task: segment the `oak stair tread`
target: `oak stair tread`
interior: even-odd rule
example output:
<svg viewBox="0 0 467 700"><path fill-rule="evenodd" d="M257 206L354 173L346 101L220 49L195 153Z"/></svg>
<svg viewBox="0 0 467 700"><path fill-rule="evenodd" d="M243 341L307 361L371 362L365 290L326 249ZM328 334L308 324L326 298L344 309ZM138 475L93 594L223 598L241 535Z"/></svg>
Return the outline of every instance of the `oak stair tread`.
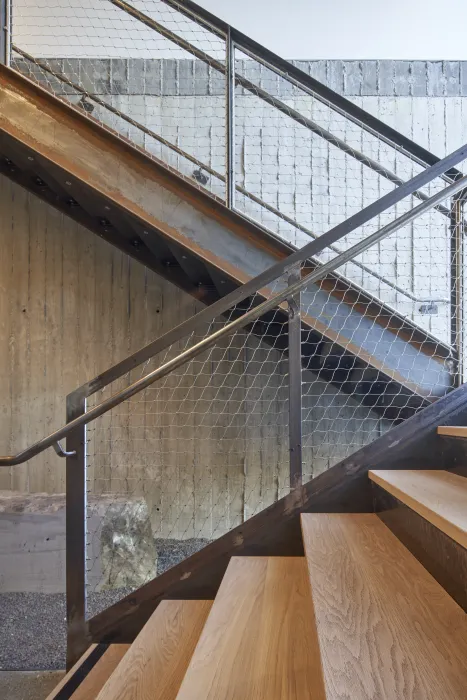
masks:
<svg viewBox="0 0 467 700"><path fill-rule="evenodd" d="M369 474L370 479L400 501L412 509L463 547L467 548L467 478L447 471L437 470L371 470Z"/></svg>
<svg viewBox="0 0 467 700"><path fill-rule="evenodd" d="M467 426L439 426L437 430L438 434L444 436L464 438L467 438Z"/></svg>
<svg viewBox="0 0 467 700"><path fill-rule="evenodd" d="M311 585L327 700L465 700L467 684L467 616L464 612L375 514L305 514L301 516L303 538Z"/></svg>
<svg viewBox="0 0 467 700"><path fill-rule="evenodd" d="M119 644L105 645L92 644L53 690L46 700L54 700L65 696L71 700L95 700L100 691L110 676L124 657L131 645L127 644ZM94 664L93 656L100 653L104 645L105 648L104 652ZM76 690L70 690L76 684ZM89 671L88 666L93 664Z"/></svg>
<svg viewBox="0 0 467 700"><path fill-rule="evenodd" d="M98 696L99 700L175 700L188 665L212 605L212 601L198 600L168 600L161 602L133 643L128 653L104 686Z"/></svg>
<svg viewBox="0 0 467 700"><path fill-rule="evenodd" d="M305 557L232 557L176 700L262 700L325 700L321 673L317 641Z"/></svg>

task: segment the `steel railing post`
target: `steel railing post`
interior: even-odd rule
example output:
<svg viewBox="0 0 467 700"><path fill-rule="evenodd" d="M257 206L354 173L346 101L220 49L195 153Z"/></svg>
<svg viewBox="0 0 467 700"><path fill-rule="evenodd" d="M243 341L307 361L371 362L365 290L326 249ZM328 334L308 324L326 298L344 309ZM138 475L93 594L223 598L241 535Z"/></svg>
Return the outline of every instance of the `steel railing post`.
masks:
<svg viewBox="0 0 467 700"><path fill-rule="evenodd" d="M9 66L10 64L11 27L11 0L0 0L0 63Z"/></svg>
<svg viewBox="0 0 467 700"><path fill-rule="evenodd" d="M289 416L290 490L302 485L302 375L301 352L301 295L298 291L294 296L288 299L288 343L289 383ZM288 285L293 285L301 279L301 270L298 268L289 274Z"/></svg>
<svg viewBox="0 0 467 700"><path fill-rule="evenodd" d="M67 669L71 667L81 656L88 646L86 624L86 425L81 425L73 430L67 437L66 450L75 454L66 457L66 598L67 620ZM67 396L66 411L67 423L86 413L86 397L77 391Z"/></svg>
<svg viewBox="0 0 467 700"><path fill-rule="evenodd" d="M464 208L467 192L464 190L452 199L450 227L450 253L451 263L450 276L451 282L450 289L451 299L450 310L450 337L455 365L453 369L453 385L457 387L464 383L464 353L465 349L464 328L464 270L465 264L464 239L465 233Z"/></svg>
<svg viewBox="0 0 467 700"><path fill-rule="evenodd" d="M229 28L226 37L226 69L225 73L226 101L226 164L225 183L226 191L225 195L227 207L231 209L235 208L235 192L236 188L235 175L235 46L231 37L231 33Z"/></svg>

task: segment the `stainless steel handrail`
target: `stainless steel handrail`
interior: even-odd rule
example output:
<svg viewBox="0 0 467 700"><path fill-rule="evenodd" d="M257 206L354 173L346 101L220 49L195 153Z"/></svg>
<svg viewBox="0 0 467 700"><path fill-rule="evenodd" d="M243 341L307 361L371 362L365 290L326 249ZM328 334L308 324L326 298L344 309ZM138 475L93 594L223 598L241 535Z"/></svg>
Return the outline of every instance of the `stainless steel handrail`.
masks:
<svg viewBox="0 0 467 700"><path fill-rule="evenodd" d="M357 228L367 223L387 209L411 194L413 189L426 185L441 172L463 160L467 155L467 145L424 171L398 189L389 193L297 251L285 259L277 263L239 287L203 309L195 316L190 318L86 383L72 393L76 396L90 396L183 338L204 324L209 323L250 296L261 290L274 280L287 273L290 266L300 261L312 259L320 253L325 247L329 247ZM423 333L426 340L439 349L444 348L451 356L452 348L424 330Z"/></svg>
<svg viewBox="0 0 467 700"><path fill-rule="evenodd" d="M48 448L55 445L75 429L89 423L148 387L171 372L214 345L221 339L243 328L296 294L309 285L318 281L390 234L411 222L426 211L433 208L446 199L451 197L467 186L467 175L461 179L369 236L335 258L248 311L240 317L181 353L176 357L157 368L127 387L121 390L56 431L17 454L0 458L0 466L10 467L23 463ZM294 260L289 269L295 267L308 257L306 256L301 260ZM59 445L58 450L63 450Z"/></svg>
<svg viewBox="0 0 467 700"><path fill-rule="evenodd" d="M26 60L32 63L84 96L157 141L207 173L216 178L221 182L227 182L234 183L228 177L212 168L155 132L96 95L87 91L62 73L52 68L44 61L35 57L13 44L11 49ZM315 239L320 237L310 229L301 224L250 192L240 185L235 185L235 190L303 233ZM448 298L419 298L358 261L352 261L355 266L394 290L416 303L450 303ZM234 200L231 193L226 202L227 206ZM328 246L335 253L341 252L334 246ZM445 216L450 214L446 209L442 212ZM421 193L423 200L429 196ZM180 176L185 177L180 172L176 171Z"/></svg>
<svg viewBox="0 0 467 700"><path fill-rule="evenodd" d="M272 95L261 87L256 85L233 69L235 83L247 90L254 95L333 145L340 150L399 187L405 181L381 164L365 155L309 118L304 116L298 111ZM221 61L211 56L188 41L139 10L124 0L108 0L114 5L172 42L208 65L223 75L228 75L228 66ZM425 193L416 191L413 196L425 201L429 197ZM442 207L442 213L449 218L449 211Z"/></svg>
<svg viewBox="0 0 467 700"><path fill-rule="evenodd" d="M195 22L223 38L229 33L232 41L245 53L260 62L299 87L313 94L316 98L370 133L381 138L384 142L400 151L421 165L432 166L441 159L398 131L306 73L289 61L281 57L233 27L226 22L191 0L162 0L163 3L188 17ZM442 176L448 182L454 182L463 173L453 168Z"/></svg>

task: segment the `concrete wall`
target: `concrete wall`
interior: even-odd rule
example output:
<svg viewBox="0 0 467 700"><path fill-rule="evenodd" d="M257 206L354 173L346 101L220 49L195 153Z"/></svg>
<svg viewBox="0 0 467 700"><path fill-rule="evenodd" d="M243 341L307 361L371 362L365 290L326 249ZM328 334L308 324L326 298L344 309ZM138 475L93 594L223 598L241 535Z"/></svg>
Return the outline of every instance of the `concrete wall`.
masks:
<svg viewBox="0 0 467 700"><path fill-rule="evenodd" d="M206 354L92 425L88 437L89 492L93 494L113 493L128 496L131 501L144 498L149 506L154 532L161 538L213 538L278 498L288 487L287 363L281 355L250 334L240 332L223 346ZM3 177L0 180L0 397L0 444L2 453L12 453L59 427L65 419L65 395L128 354L199 311L200 304ZM382 427L377 416L310 374L304 377L305 477L310 478L380 434ZM31 493L64 493L64 463L50 450L25 465L0 472L0 489ZM101 401L106 392L101 392L89 402ZM164 360L160 355L144 371ZM184 346L180 344L170 350L173 355Z"/></svg>
<svg viewBox="0 0 467 700"><path fill-rule="evenodd" d="M61 425L65 418L64 399L68 393L93 376L195 313L200 307L192 298L178 290L5 178L0 177L0 365L0 445L3 454L14 452ZM8 470L0 469L0 488L23 491L59 493L64 491L64 462L48 451L27 465Z"/></svg>
<svg viewBox="0 0 467 700"><path fill-rule="evenodd" d="M393 189L393 184L245 90L236 90L236 175L238 185L311 231L319 235ZM217 172L225 171L225 87L223 78L198 60L74 59L49 59L49 67L66 75L148 129L173 143ZM467 121L462 118L467 108L467 62L391 61L299 61L298 66L441 157L467 142ZM365 272L351 264L343 271L353 280L442 340L449 343L449 219L434 213L424 216L363 255L361 260L373 273ZM374 159L406 181L422 168L319 102L253 61L238 61L237 71L370 158ZM150 136L98 106L92 114L192 179L197 167ZM309 236L244 196L237 193L236 208L300 247L310 240ZM63 93L63 85L48 74L35 70L33 76L58 93ZM223 198L225 192L221 180L208 174L205 186ZM378 219L377 224L382 226L413 204L408 201ZM350 243L374 230L373 223L357 232ZM19 60L15 65L27 72L32 65ZM396 291L380 278L400 287L409 295ZM439 180L426 190L434 193L442 184ZM67 98L76 103L80 99L71 93Z"/></svg>

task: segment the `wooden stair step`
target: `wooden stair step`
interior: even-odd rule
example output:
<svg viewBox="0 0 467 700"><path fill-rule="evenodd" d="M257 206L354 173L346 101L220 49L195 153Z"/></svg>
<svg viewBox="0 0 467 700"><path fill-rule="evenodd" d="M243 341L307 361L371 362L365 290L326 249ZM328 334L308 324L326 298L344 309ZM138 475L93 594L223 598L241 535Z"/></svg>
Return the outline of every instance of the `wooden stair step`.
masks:
<svg viewBox="0 0 467 700"><path fill-rule="evenodd" d="M127 654L99 693L98 700L167 700L175 699L186 670L212 605L212 601L194 600L162 601L133 643Z"/></svg>
<svg viewBox="0 0 467 700"><path fill-rule="evenodd" d="M439 426L437 430L438 434L443 436L463 438L467 438L467 426Z"/></svg>
<svg viewBox="0 0 467 700"><path fill-rule="evenodd" d="M467 685L467 616L462 610L375 514L333 514L302 514L302 530L315 613L327 700L465 700Z"/></svg>
<svg viewBox="0 0 467 700"><path fill-rule="evenodd" d="M279 700L325 700L315 628L305 559L301 557L233 557L230 562L176 700Z"/></svg>
<svg viewBox="0 0 467 700"><path fill-rule="evenodd" d="M93 644L88 649L54 689L46 700L53 700L66 697L72 700L95 700L101 689L130 648L130 644L114 644L110 645L100 644Z"/></svg>
<svg viewBox="0 0 467 700"><path fill-rule="evenodd" d="M462 476L445 471L431 470L374 470L369 472L370 479L400 501L412 509L462 546L467 548L467 479Z"/></svg>

